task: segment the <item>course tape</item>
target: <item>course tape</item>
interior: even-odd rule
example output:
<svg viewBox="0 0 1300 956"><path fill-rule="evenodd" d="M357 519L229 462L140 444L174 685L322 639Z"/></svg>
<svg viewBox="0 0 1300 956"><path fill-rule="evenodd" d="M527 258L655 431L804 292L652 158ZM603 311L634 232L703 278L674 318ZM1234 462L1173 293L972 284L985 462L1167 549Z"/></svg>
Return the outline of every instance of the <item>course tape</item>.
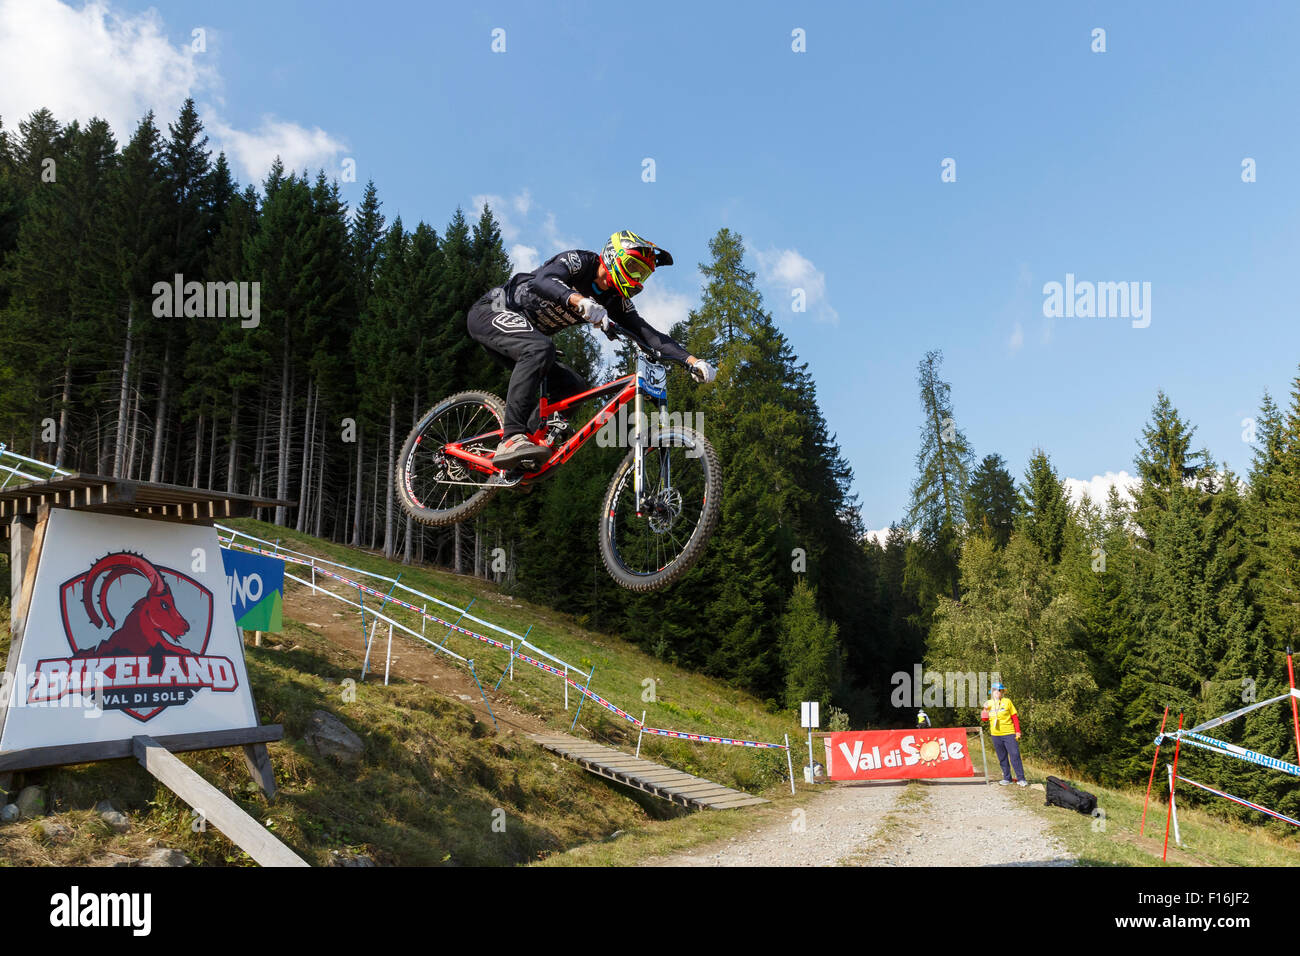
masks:
<svg viewBox="0 0 1300 956"><path fill-rule="evenodd" d="M569 666L567 662L532 644L515 632L469 613L467 609L460 608L432 595L421 592L401 583L399 579L306 554L276 543L271 551L234 543L237 536L266 545L272 545L269 541L217 524L218 531L230 535L227 546L236 547L321 570L324 565L391 583L392 587L387 594L373 589L371 593L428 616L425 610L391 596L392 590L399 589L446 608L457 611L460 619L471 621L506 635L517 642L517 646L526 647L562 666Z"/></svg>
<svg viewBox="0 0 1300 956"><path fill-rule="evenodd" d="M787 749L784 744L771 743L724 737L710 735L681 732L656 728L647 726L642 727L643 733L697 742L705 742L757 748Z"/></svg>
<svg viewBox="0 0 1300 956"><path fill-rule="evenodd" d="M411 603L327 569L313 560L301 560L291 551L273 551L242 544L231 538L225 542L225 546L273 557L284 561L314 568L316 572L382 599L385 604L393 604L406 608L428 620L455 630L465 635L495 647L508 650L510 645L447 621ZM547 657L563 666L570 666L567 662L532 644L522 637L474 616L461 609L429 596L430 600L461 612L461 617L481 623L511 635L516 641L516 647L527 647ZM327 563L360 573L372 574L361 569L353 569L331 562ZM381 575L373 575L384 580L392 580Z"/></svg>
<svg viewBox="0 0 1300 956"><path fill-rule="evenodd" d="M589 699L615 714L626 719L639 727L642 723L637 718L601 697L591 692L585 687L579 684L573 678L565 677L566 682L572 686Z"/></svg>
<svg viewBox="0 0 1300 956"><path fill-rule="evenodd" d="M1189 746L1244 760L1300 777L1300 766L1199 734L1184 731L1165 735L1158 739L1157 743L1166 738L1176 740L1180 739Z"/></svg>
<svg viewBox="0 0 1300 956"><path fill-rule="evenodd" d="M258 548L235 541L232 537L224 542L224 546L252 552L314 568L317 573L346 585L350 589L356 589L380 598L387 604L391 603L408 609L438 625L502 650L511 651L511 645L478 633L432 614L421 608L314 563L301 560L286 553ZM703 734L695 734L645 727L639 719L588 689L559 668L515 650L514 658L541 670L559 676L585 697L598 705L633 724L646 733L691 741L761 748L785 749L785 745L744 740ZM521 643L542 653L546 652L521 639Z"/></svg>
<svg viewBox="0 0 1300 956"><path fill-rule="evenodd" d="M1179 775L1176 779L1228 800L1258 811L1298 827L1300 827L1300 822L1282 814L1247 800L1232 795Z"/></svg>
<svg viewBox="0 0 1300 956"><path fill-rule="evenodd" d="M1196 733L1213 728L1252 711L1289 698L1292 694L1289 692L1270 699L1254 703L1234 711L1212 719L1189 729L1184 732Z"/></svg>

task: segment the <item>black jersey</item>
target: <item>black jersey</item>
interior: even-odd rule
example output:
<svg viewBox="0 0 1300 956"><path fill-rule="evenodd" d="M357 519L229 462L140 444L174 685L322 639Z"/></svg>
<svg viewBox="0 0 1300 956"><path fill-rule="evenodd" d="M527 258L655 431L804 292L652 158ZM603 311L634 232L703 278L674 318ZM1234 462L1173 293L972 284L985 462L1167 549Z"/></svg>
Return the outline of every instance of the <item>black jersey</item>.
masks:
<svg viewBox="0 0 1300 956"><path fill-rule="evenodd" d="M505 286L506 307L525 316L536 329L549 336L567 327L586 322L581 313L567 303L573 293L594 299L607 310L610 320L667 358L684 364L689 353L670 337L657 331L639 314L630 300L622 297L612 285L602 292L595 284L601 259L597 253L583 250L570 250L553 256L534 272L515 274Z"/></svg>

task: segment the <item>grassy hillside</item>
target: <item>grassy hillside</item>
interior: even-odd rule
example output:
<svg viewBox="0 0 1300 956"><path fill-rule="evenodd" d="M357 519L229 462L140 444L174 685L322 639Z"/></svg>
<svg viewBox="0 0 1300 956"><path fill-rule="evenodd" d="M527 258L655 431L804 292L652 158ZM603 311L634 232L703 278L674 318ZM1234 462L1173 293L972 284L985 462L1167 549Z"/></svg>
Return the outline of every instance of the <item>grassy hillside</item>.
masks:
<svg viewBox="0 0 1300 956"><path fill-rule="evenodd" d="M784 753L645 738L644 756L720 782L780 799L770 807L695 814L605 782L531 744L521 734L545 728L568 731L575 709L566 712L560 679L519 664L493 693L507 654L457 634L447 638L449 649L474 660L499 727L495 727L472 676L434 650L399 633L394 637L391 685L382 686L387 630L374 643L369 679L358 684L364 647L357 611L292 582L286 592L284 632L245 650L261 722L284 724L286 739L270 746L281 794L270 804L253 788L238 749L184 755L183 759L316 866L359 857L387 865L458 865L473 864L628 865L647 857L730 837L781 818L822 791L800 785L798 797L789 797ZM387 574L460 606L474 600L472 613L513 630L580 668L596 667L592 689L655 726L773 741L797 732L792 715L770 713L760 702L715 681L674 668L642 653L621 636L592 632L560 613L522 603L481 580L401 564L246 520L238 528L298 550ZM252 865L213 828L196 831L190 809L130 760L19 774L14 787L33 784L47 788L50 817L0 825L0 865L91 864L115 854L137 859L157 846L176 847L205 865ZM1055 808L1043 808L1041 791L1015 791L1025 813L1044 813L1067 846L1087 865L1159 865L1164 805L1153 801L1145 840L1137 837L1142 790L1113 790L1080 781L1101 798L1106 824ZM1170 850L1174 865L1289 865L1296 860L1295 842L1188 807L1181 812L1186 850ZM334 713L363 739L366 751L358 768L345 768L320 755L302 737L314 710ZM630 724L588 702L575 733L631 750L637 735ZM91 809L107 798L130 817L131 832L114 834ZM0 606L0 653L8 654L7 610ZM389 606L385 612L419 630L417 616ZM1034 781L1059 770L1029 763ZM430 625L428 635L441 641L446 636Z"/></svg>
<svg viewBox="0 0 1300 956"><path fill-rule="evenodd" d="M316 866L362 854L383 865L521 864L685 810L601 781L522 739L521 732L547 727L567 731L575 710L564 711L560 679L519 664L494 695L490 690L508 661L508 654L461 636L450 637L448 648L474 660L501 728L497 732L470 676L412 638L395 637L392 683L382 686L386 630L376 644L369 679L358 684L363 646L358 612L291 582L286 594L284 631L246 649L250 677L262 723L283 723L287 737L270 747L280 793L270 804L251 785L238 749L187 755L182 758L268 826L293 849ZM560 615L519 603L483 582L427 569L410 568L248 520L239 528L290 547L384 573L459 605L475 600L473 612L522 634L531 624L530 640L582 668L596 667L592 690L661 727L778 740L790 728L788 718L769 713L754 698L649 658L618 637L588 632ZM214 829L195 833L189 808L129 760L21 774L14 784L46 786L51 818L0 826L0 864L87 864L112 853L136 858L157 845L181 848L196 862L219 865L250 862ZM646 738L643 755L745 790L780 790L785 785L785 754ZM365 741L365 755L356 770L335 765L302 740L309 716L317 708L338 716ZM632 725L588 703L582 710L578 733L629 748L636 746ZM102 798L112 800L133 821L130 834L116 835L91 810ZM70 824L72 837L51 838L51 821ZM389 606L388 612L419 630L415 616ZM0 653L8 653L7 613L0 625Z"/></svg>

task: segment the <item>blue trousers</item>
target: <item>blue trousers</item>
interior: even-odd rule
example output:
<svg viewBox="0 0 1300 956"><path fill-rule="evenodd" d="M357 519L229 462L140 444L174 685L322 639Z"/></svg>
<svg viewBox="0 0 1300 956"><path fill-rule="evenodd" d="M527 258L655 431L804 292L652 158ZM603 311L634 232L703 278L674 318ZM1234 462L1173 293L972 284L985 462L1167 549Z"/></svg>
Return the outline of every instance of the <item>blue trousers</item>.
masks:
<svg viewBox="0 0 1300 956"><path fill-rule="evenodd" d="M1021 780L1026 779L1021 761L1018 743L1013 733L1005 735L991 735L996 754L1002 771L1003 780L1011 780L1011 769L1015 770L1015 778Z"/></svg>

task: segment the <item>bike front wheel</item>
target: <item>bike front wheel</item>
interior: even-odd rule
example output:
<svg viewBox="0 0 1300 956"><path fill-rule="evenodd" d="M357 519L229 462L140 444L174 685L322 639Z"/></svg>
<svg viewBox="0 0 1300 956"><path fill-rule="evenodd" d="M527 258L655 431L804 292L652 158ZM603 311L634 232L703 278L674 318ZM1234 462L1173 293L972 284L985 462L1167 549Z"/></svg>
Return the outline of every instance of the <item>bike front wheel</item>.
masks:
<svg viewBox="0 0 1300 956"><path fill-rule="evenodd" d="M635 486L636 458L635 448L622 462L607 491L599 529L600 551L609 575L624 588L642 593L665 587L697 563L718 521L722 484L721 468L716 452L703 436L690 428L676 427L659 432L653 444L643 449L644 483L638 502Z"/></svg>
<svg viewBox="0 0 1300 956"><path fill-rule="evenodd" d="M446 453L445 446L454 443L474 454L490 458L503 433L504 406L500 398L487 392L467 391L448 397L425 414L406 439L395 468L395 493L402 510L416 521L426 525L443 526L457 523L475 515L485 507L501 486L492 476L462 459Z"/></svg>

